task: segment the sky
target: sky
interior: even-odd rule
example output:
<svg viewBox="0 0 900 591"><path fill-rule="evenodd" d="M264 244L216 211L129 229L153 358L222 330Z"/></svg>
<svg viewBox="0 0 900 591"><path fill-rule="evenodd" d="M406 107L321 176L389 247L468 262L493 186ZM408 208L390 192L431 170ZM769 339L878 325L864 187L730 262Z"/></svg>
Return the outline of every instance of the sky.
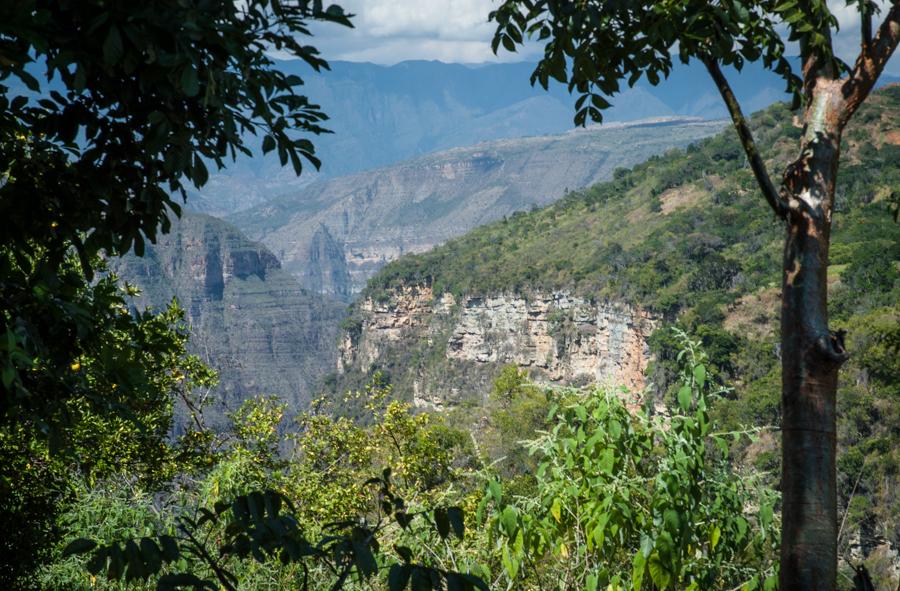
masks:
<svg viewBox="0 0 900 591"><path fill-rule="evenodd" d="M407 60L437 60L450 63L473 63L532 60L537 59L540 49L536 44L514 55L502 50L499 57L494 55L489 47L495 26L487 21L487 14L499 3L495 0L339 0L340 5L347 11L356 15L353 20L355 28L351 30L333 26L316 27L314 44L320 49L326 59L376 63L388 65ZM860 20L854 6L847 7L844 0L830 0L829 5L840 21L842 27L834 40L836 51L841 58L851 63L858 52ZM900 77L900 56L894 55L885 72ZM882 0L879 4L886 6L889 2Z"/></svg>

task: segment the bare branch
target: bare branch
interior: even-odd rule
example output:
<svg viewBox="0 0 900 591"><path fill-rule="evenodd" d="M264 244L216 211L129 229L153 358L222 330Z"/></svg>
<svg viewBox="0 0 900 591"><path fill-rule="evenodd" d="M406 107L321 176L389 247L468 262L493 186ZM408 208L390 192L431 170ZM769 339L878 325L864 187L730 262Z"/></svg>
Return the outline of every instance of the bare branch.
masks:
<svg viewBox="0 0 900 591"><path fill-rule="evenodd" d="M843 85L842 90L846 103L841 119L842 124L846 123L852 116L869 94L900 41L900 0L893 0L892 6L871 43L863 46L849 77Z"/></svg>
<svg viewBox="0 0 900 591"><path fill-rule="evenodd" d="M786 203L774 185L758 150L751 131L738 102L727 80L722 73L716 60L711 58L704 58L703 61L715 83L728 109L734 125L755 177L767 202L777 216L781 219L786 219L788 208Z"/></svg>

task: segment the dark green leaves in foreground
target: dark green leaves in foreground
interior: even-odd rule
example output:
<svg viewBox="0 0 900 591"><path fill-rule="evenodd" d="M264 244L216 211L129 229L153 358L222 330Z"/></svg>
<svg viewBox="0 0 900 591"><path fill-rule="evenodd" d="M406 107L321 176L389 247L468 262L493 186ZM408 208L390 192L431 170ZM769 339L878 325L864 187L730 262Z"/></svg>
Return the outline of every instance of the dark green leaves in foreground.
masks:
<svg viewBox="0 0 900 591"><path fill-rule="evenodd" d="M329 524L320 541L307 540L301 529L289 499L274 490L258 491L236 497L231 503L218 502L212 511L201 507L193 517L179 517L178 536L163 535L101 545L91 540L77 539L67 545L63 555L89 554L85 567L93 575L126 582L156 580L157 591L181 589L237 589L240 580L226 568L229 560L279 561L283 564L298 563L306 574L314 564L324 565L336 577L331 589L341 589L348 580L373 578L385 570L390 591L421 591L442 589L466 591L489 589L481 579L471 574L450 571L416 562L411 548L396 545L393 550L401 561L392 564L377 540L383 529L395 523L405 530L411 529L414 520L421 520L435 530L441 539L447 539L452 533L461 540L464 534L463 512L459 507L439 508L429 512L408 513L403 499L392 493L390 471L386 470L382 477L371 479L368 484L376 486L379 512L376 519L363 518ZM208 547L206 540L212 538L221 540L217 547ZM182 572L169 572L175 564L189 567ZM310 588L304 576L302 589Z"/></svg>
<svg viewBox="0 0 900 591"><path fill-rule="evenodd" d="M799 98L800 82L784 55L785 46L778 29L786 25L791 41L800 41L804 59L812 52L841 65L833 56L827 38L836 22L824 1L802 3L740 2L669 2L653 1L623 2L555 0L506 0L489 16L497 25L492 45L495 54L502 47L511 53L530 39L544 44L544 53L531 77L531 82L546 88L551 80L566 84L570 92L578 92L575 120L577 125L585 125L588 120L602 121L602 111L612 105L607 99L619 93L624 82L633 87L643 76L655 87L672 72L674 54L685 64L691 59L710 59L741 70L745 63L758 61L784 79L788 90Z"/></svg>

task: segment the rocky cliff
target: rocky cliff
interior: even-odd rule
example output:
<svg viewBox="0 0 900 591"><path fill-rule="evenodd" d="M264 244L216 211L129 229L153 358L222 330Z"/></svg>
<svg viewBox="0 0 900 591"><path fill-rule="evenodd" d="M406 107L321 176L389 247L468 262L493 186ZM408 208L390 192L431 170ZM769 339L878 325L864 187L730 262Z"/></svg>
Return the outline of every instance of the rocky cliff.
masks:
<svg viewBox="0 0 900 591"><path fill-rule="evenodd" d="M721 130L723 123L681 119L657 120L582 129L559 135L503 140L440 152L382 169L313 183L304 189L229 218L252 238L263 241L307 289L332 296L345 297L362 289L367 279L385 264L405 254L422 252L480 225L557 200L568 191L610 178L616 168L627 167L673 148L683 146ZM346 268L350 278L349 285L322 279L322 264L334 269ZM325 234L331 242L323 249Z"/></svg>
<svg viewBox="0 0 900 591"><path fill-rule="evenodd" d="M417 407L439 408L462 401L477 392L486 393L485 387L504 365L513 364L528 371L537 382L563 384L604 382L629 387L633 392L644 388L644 374L649 358L648 338L659 320L640 308L620 304L592 301L563 292L535 292L527 295L501 294L456 298L448 292L436 298L430 286L420 285L398 290L385 300L366 299L357 306L357 320L344 335L338 366L338 374L350 376L376 368L386 370L395 383L408 386Z"/></svg>
<svg viewBox="0 0 900 591"><path fill-rule="evenodd" d="M116 265L116 272L143 291L137 305L160 308L168 304L174 296L185 310L191 330L190 348L220 373L221 382L210 415L214 423L249 396L261 394L278 394L296 410L306 405L317 381L335 363L334 342L344 307L304 291L292 276L284 271L276 257L262 245L249 240L230 224L205 215L189 214L175 224L169 234L161 236L157 245L149 247L144 257L128 256Z"/></svg>

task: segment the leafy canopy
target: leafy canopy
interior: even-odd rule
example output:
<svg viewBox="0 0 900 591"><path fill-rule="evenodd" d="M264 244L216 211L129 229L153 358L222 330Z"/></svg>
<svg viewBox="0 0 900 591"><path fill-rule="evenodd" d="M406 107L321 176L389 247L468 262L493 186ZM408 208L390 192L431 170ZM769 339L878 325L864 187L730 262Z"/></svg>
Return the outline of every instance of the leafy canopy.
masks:
<svg viewBox="0 0 900 591"><path fill-rule="evenodd" d="M72 367L83 354L94 359L89 343L105 340L111 320L108 294L93 285L95 257L119 255L133 248L140 256L146 241L169 229L169 216L181 210L173 194L185 196L188 183L200 188L208 180L207 161L223 167L227 158L250 153L249 135L262 135L262 151L274 150L299 173L305 160L318 165L311 142L303 136L323 132L324 113L296 90L303 80L278 71L267 51L280 50L303 60L316 70L328 67L315 48L300 43L313 20L350 26L349 17L338 7L311 0L223 2L212 0L158 0L136 4L119 0L28 0L0 4L0 219L5 220L0 235L0 332L4 345L0 351L3 389L0 416L4 421L28 420L53 436L54 424L70 424L76 421L62 412L66 401L84 395L83 388L72 388ZM95 388L89 394L101 404L117 398ZM72 268L72 251L82 271ZM124 384L114 373L104 379ZM127 311L114 321L127 324Z"/></svg>
<svg viewBox="0 0 900 591"><path fill-rule="evenodd" d="M544 53L530 80L547 88L549 81L555 79L581 95L576 106L576 124L585 124L588 117L596 121L602 121L602 110L610 106L607 99L620 91L623 78L632 87L643 75L654 85L671 72L674 54L685 64L691 59L712 60L741 69L746 61L759 61L785 79L788 91L798 98L801 82L785 56L785 41L778 32L786 28L788 41L798 41L804 60L812 55L838 72L847 67L831 53L830 31L838 25L825 1L768 0L756 1L725 0L714 2L695 0L630 1L506 0L489 17L497 23L493 46L495 53L501 46L512 52L529 37L545 42ZM861 0L857 3L867 16L878 8L874 3Z"/></svg>
<svg viewBox="0 0 900 591"><path fill-rule="evenodd" d="M185 194L186 182L202 188L209 176L204 159L222 167L227 157L250 153L247 136L261 134L263 152L277 150L283 165L289 161L299 175L304 159L318 167L312 143L301 134L323 132L324 113L296 90L303 80L276 70L268 51L277 50L306 61L315 71L328 67L315 48L301 44L299 38L310 34L308 22L321 21L350 26L349 17L336 5L324 9L320 0L222 2L214 0L158 0L136 4L119 0L28 0L0 5L0 144L7 180L0 188L0 213L6 221L2 240L21 245L29 239L45 238L53 221L55 242L73 241L87 266L87 255L104 248L110 252L143 251L145 237L153 241L159 226L168 230L168 210L180 212L171 193ZM21 146L9 140L28 136L30 150L46 157L22 159ZM43 67L48 84L42 85L34 73ZM29 165L38 160L51 166L37 170ZM32 94L11 84L18 78Z"/></svg>

